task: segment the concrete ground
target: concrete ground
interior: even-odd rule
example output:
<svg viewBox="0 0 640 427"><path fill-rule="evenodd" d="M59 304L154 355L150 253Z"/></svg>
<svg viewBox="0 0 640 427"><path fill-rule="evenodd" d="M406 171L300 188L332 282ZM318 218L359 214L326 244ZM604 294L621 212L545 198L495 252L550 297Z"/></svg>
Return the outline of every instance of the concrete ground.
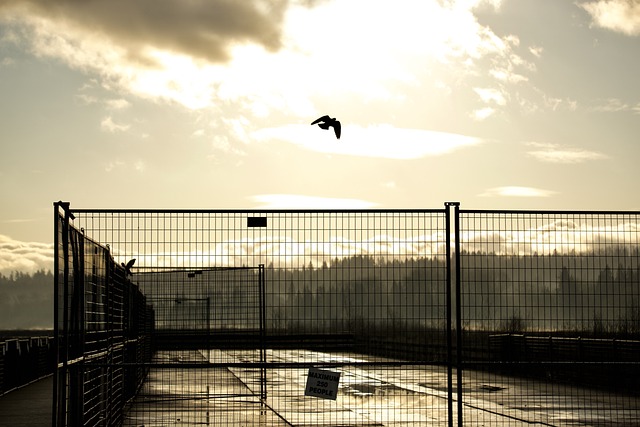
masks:
<svg viewBox="0 0 640 427"><path fill-rule="evenodd" d="M366 356L330 354L300 350L268 350L267 361L281 364L267 370L266 400L260 400L260 371L249 363L259 361L258 351L229 351L214 350L206 352L167 352L156 355L156 362L171 364L171 368L152 369L141 391L127 412L124 426L155 426L182 425L241 426L447 426L448 418L446 369L438 366L367 366L347 365L330 369L341 373L337 400L305 396L308 369L295 367L292 362L315 363L356 363L368 361ZM484 426L551 425L556 426L640 426L640 398L621 396L576 387L470 371L464 373L463 390L463 425ZM247 363L247 367L196 369L180 369L179 364L208 360L215 363ZM457 421L454 406L454 426Z"/></svg>
<svg viewBox="0 0 640 427"><path fill-rule="evenodd" d="M0 397L0 427L37 427L50 426L52 421L53 391L53 376L50 376L8 393Z"/></svg>
<svg viewBox="0 0 640 427"><path fill-rule="evenodd" d="M346 366L338 368L326 368L341 373L337 400L326 400L304 395L308 369L289 366L267 369L266 400L260 401L260 372L249 363L259 361L258 351L167 352L156 355L156 362L171 364L171 368L151 369L140 393L128 409L124 426L187 426L191 425L232 426L446 426L448 421L446 370L436 366ZM463 383L463 418L465 426L507 426L530 425L574 426L640 426L640 399L552 383L519 379L480 372L466 371ZM0 427L49 426L51 421L53 377L49 377L0 397ZM366 356L328 354L303 350L269 350L266 360L276 363L304 362L353 363L367 361ZM190 369L179 368L182 363L207 361L218 363L235 363L241 366L232 368Z"/></svg>

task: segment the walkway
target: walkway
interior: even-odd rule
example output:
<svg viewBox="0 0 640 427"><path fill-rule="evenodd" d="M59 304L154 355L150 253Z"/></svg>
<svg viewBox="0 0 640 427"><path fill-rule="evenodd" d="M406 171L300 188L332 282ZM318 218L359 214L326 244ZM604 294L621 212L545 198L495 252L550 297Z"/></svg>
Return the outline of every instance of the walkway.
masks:
<svg viewBox="0 0 640 427"><path fill-rule="evenodd" d="M53 376L49 376L21 388L8 393L0 397L0 427L39 427L51 425L52 415Z"/></svg>

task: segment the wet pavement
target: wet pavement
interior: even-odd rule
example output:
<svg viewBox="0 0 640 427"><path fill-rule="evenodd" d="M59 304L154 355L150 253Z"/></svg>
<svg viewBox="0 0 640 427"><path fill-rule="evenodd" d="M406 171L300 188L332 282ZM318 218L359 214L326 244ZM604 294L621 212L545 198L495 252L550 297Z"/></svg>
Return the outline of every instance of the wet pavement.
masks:
<svg viewBox="0 0 640 427"><path fill-rule="evenodd" d="M170 364L171 368L157 368L151 370L141 390L126 415L124 426L175 426L182 425L241 426L448 426L447 383L446 367L437 366L357 365L362 362L382 361L355 354L330 354L301 350L267 350L267 361L275 365L266 370L266 388L261 389L261 371L251 363L259 362L259 351L236 350L165 352L156 355L156 362ZM640 401L638 397L621 396L575 387L539 381L526 380L480 372L469 371L464 373L463 390L463 425L483 426L553 425L558 426L640 426ZM297 367L295 363L337 363L339 368L325 368L341 373L337 400L305 396L308 367ZM234 363L234 368L219 367L200 369L182 369L179 365L207 361L214 363ZM457 394L454 393L454 425L457 425ZM266 400L259 399L263 389L266 393Z"/></svg>
<svg viewBox="0 0 640 427"><path fill-rule="evenodd" d="M0 398L0 427L39 427L51 425L52 420L53 398L53 376L51 375L3 395Z"/></svg>

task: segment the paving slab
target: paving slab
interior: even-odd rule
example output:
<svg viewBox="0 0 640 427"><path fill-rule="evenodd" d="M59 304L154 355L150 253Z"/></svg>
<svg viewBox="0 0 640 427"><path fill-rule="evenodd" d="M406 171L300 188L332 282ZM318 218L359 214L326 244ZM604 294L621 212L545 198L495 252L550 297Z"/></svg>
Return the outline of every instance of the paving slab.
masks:
<svg viewBox="0 0 640 427"><path fill-rule="evenodd" d="M204 352L158 353L156 361L178 362L207 361L215 363L232 363L234 367L220 367L193 370L176 367L152 370L126 417L125 426L207 425L218 426L341 426L396 427L448 425L447 374L445 367L433 365L403 366L395 364L376 366L357 363L385 360L354 354L332 354L302 350L267 350L267 361L276 365L266 370L266 399L261 400L261 371L255 364L260 361L259 352L254 350L213 350ZM543 381L536 381L468 370L464 374L462 403L464 426L514 426L537 425L566 426L640 426L640 398L619 395ZM336 363L338 367L329 369L341 373L338 395L336 400L304 396L308 368L295 366L296 362L309 363ZM457 424L457 411L454 407L454 425ZM453 393L455 406L459 395Z"/></svg>

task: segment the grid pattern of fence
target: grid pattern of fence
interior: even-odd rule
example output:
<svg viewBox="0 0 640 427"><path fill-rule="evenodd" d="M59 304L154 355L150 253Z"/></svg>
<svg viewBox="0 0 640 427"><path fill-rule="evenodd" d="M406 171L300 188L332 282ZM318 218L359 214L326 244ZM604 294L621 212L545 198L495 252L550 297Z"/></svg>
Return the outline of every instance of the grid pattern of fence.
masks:
<svg viewBox="0 0 640 427"><path fill-rule="evenodd" d="M464 211L453 202L435 210L293 211L227 211L73 210L72 230L82 230L84 238L108 246L115 270L132 259L136 260L129 280L155 313L154 326L145 329L153 344L153 358L84 364L89 367L139 369L142 388L121 412L123 425L375 425L513 425L518 423L610 425L640 424L640 405L636 384L640 383L639 318L638 215L625 213L572 213ZM311 367L340 375L338 394L328 399L307 396ZM60 259L74 256L69 249L61 252Z"/></svg>
<svg viewBox="0 0 640 427"><path fill-rule="evenodd" d="M640 379L640 215L627 213L522 212L462 211L459 215L460 233L459 273L461 286L462 362L469 371L463 378L464 419L472 425L481 421L475 402L482 400L485 410L506 414L514 420L554 425L570 422L586 425L633 425L638 423L638 386ZM579 414L567 420L567 409L580 408Z"/></svg>
<svg viewBox="0 0 640 427"><path fill-rule="evenodd" d="M54 387L54 406L52 426L83 426L118 425L122 423L124 405L134 396L148 369L141 363L151 360L151 329L153 325L153 310L146 302L146 298L128 278L124 267L115 263L108 249L87 237L83 232L70 225L73 216L69 211L59 212L61 205L55 204L56 268L55 285L55 315L56 365Z"/></svg>
<svg viewBox="0 0 640 427"><path fill-rule="evenodd" d="M410 211L288 212L212 211L75 211L75 224L94 240L108 245L117 262L136 259L132 278L155 309L154 341L158 344L148 380L127 414L126 425L148 425L152 421L249 425L259 421L265 425L290 424L362 425L382 416L419 424L435 403L412 390L388 382L380 376L394 374L396 383L422 383L437 375L446 391L446 244L447 228L446 213L443 209ZM342 389L334 408L322 399L304 398L306 374L310 366L342 372ZM381 404L387 393L408 409L389 412ZM447 401L440 398L437 407L446 419ZM403 362L417 367L409 371L399 368ZM406 358L395 348L404 345Z"/></svg>

